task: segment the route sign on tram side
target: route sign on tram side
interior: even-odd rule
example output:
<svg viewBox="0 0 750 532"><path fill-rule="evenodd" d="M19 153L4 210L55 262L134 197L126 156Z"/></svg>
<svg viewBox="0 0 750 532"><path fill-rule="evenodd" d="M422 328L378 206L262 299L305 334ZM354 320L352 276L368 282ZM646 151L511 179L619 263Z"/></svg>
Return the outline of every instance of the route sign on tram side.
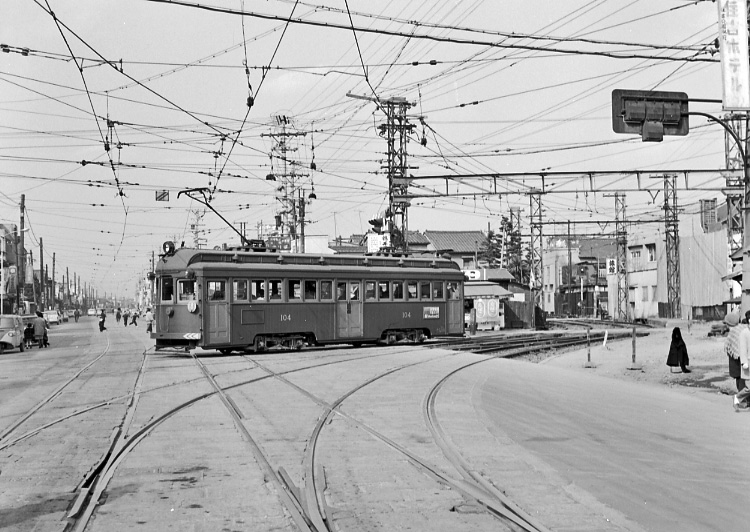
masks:
<svg viewBox="0 0 750 532"><path fill-rule="evenodd" d="M635 134L641 134L643 141L658 142L662 141L664 135L672 135L685 136L689 132L688 109L688 95L683 92L632 90L614 89L612 93L612 124L614 133Z"/></svg>

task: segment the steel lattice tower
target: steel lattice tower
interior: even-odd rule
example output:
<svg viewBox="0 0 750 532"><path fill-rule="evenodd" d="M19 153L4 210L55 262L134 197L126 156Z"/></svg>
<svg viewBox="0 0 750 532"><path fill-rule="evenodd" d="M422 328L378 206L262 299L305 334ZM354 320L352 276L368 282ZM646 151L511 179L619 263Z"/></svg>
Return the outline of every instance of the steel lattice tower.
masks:
<svg viewBox="0 0 750 532"><path fill-rule="evenodd" d="M742 247L742 240L744 224L743 209L743 192L744 186L742 177L727 175L726 180L727 222L728 239L730 254L735 252ZM748 131L749 126L746 114L729 114L724 116L724 120L743 142L744 149L747 150L750 135ZM736 142L730 134L725 131L725 151L726 169L743 170L743 165L742 157Z"/></svg>
<svg viewBox="0 0 750 532"><path fill-rule="evenodd" d="M530 285L533 295L534 304L541 307L542 303L543 293L542 289L543 283L543 247L542 201L541 203L542 192L535 191L530 194L531 232L531 260Z"/></svg>
<svg viewBox="0 0 750 532"><path fill-rule="evenodd" d="M667 294L669 314L667 317L673 319L681 317L680 275L678 220L677 198L676 191L676 175L664 175L664 188L665 198L664 202L666 235L667 275Z"/></svg>
<svg viewBox="0 0 750 532"><path fill-rule="evenodd" d="M380 134L387 140L387 163L384 168L388 175L389 207L384 218L387 229L391 236L391 246L396 250L402 250L408 253L408 208L410 204L408 196L408 188L411 180L407 177L407 152L406 147L409 134L414 126L408 123L406 114L411 105L404 97L394 97L386 100L380 100L381 108L386 113L386 122L379 126Z"/></svg>
<svg viewBox="0 0 750 532"><path fill-rule="evenodd" d="M624 194L615 193L616 234L617 246L617 305L616 310L618 319L628 321L629 291L627 272L627 234L625 224L625 212L626 210Z"/></svg>

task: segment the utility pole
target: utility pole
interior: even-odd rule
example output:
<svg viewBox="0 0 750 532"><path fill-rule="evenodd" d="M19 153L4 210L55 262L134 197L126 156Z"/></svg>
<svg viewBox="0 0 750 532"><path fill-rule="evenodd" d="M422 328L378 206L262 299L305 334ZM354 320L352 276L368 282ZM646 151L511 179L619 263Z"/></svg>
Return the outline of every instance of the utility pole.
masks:
<svg viewBox="0 0 750 532"><path fill-rule="evenodd" d="M302 251L305 245L300 243L300 234L298 230L303 207L300 203L306 200L300 196L300 192L310 174L299 172L300 163L292 158L292 154L298 151L298 147L290 143L298 138L306 136L307 131L289 131L286 126L293 126L293 120L289 117L282 115L276 115L276 130L266 134L261 134L261 137L270 137L275 141L270 155L271 163L271 171L265 178L269 181L279 181L276 190L276 199L280 206L276 216L277 222L277 228L280 232L280 242L282 249L286 248L296 252ZM275 172L273 168L274 154L278 163L279 170Z"/></svg>
<svg viewBox="0 0 750 532"><path fill-rule="evenodd" d="M666 235L667 275L667 300L669 311L669 319L681 318L681 296L678 224L677 198L675 189L676 175L664 175L664 186L665 198L664 203Z"/></svg>
<svg viewBox="0 0 750 532"><path fill-rule="evenodd" d="M628 321L629 291L627 271L627 235L625 223L626 218L625 215L626 207L624 194L614 193L615 204L616 224L617 254L617 305L616 309L619 320Z"/></svg>
<svg viewBox="0 0 750 532"><path fill-rule="evenodd" d="M55 279L56 279L55 275L56 261L56 252L53 252L52 272L51 289L51 295L52 307L55 308L56 304L56 284Z"/></svg>
<svg viewBox="0 0 750 532"><path fill-rule="evenodd" d="M19 233L20 255L16 254L20 258L19 265L20 293L18 304L18 309L24 309L19 312L25 313L25 304L24 306L25 296L26 268L26 257L24 233L25 214L25 194L21 194L20 213L20 226Z"/></svg>
<svg viewBox="0 0 750 532"><path fill-rule="evenodd" d="M724 190L727 204L727 232L730 255L742 248L742 239L744 228L743 205L743 189L744 185L742 176L736 176L729 171L725 178L726 189ZM749 124L745 114L733 113L724 116L724 122L737 136L743 145L746 154L750 143ZM732 170L742 170L745 164L742 157L741 147L726 128L724 132L725 142L725 156L726 168Z"/></svg>
<svg viewBox="0 0 750 532"><path fill-rule="evenodd" d="M41 237L39 238L40 256L40 286L41 290L40 295L40 305L42 311L46 310L45 305L45 291L46 293L44 274L43 244L43 238Z"/></svg>
<svg viewBox="0 0 750 532"><path fill-rule="evenodd" d="M385 231L390 234L392 248L408 254L408 209L410 202L408 191L411 179L407 174L407 170L416 169L407 165L407 152L406 148L409 136L414 129L414 125L408 122L407 111L415 104L408 102L404 97L394 97L383 100L378 98L347 93L348 97L372 101L376 103L378 107L386 116L386 121L378 126L379 134L387 140L387 164L380 167L386 170L388 182L389 206L385 214Z"/></svg>
<svg viewBox="0 0 750 532"><path fill-rule="evenodd" d="M543 236L541 191L535 190L530 195L531 229L531 268L529 285L532 292L532 317L531 321L532 327L536 326L535 322L536 306L542 307L543 289Z"/></svg>
<svg viewBox="0 0 750 532"><path fill-rule="evenodd" d="M567 243L568 265L567 299L568 301L568 315L571 316L573 315L573 304L572 299L573 295L572 286L572 261L571 240L570 219L567 222Z"/></svg>

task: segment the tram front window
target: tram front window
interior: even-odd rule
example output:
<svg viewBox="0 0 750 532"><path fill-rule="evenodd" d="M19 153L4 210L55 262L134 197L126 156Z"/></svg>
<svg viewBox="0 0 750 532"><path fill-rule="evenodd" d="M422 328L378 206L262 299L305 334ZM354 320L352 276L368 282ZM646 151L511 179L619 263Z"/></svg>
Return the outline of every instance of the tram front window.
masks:
<svg viewBox="0 0 750 532"><path fill-rule="evenodd" d="M196 299L195 294L195 280L178 280L178 301L191 301Z"/></svg>
<svg viewBox="0 0 750 532"><path fill-rule="evenodd" d="M208 296L209 300L216 301L221 301L225 300L226 296L225 285L225 281L208 281Z"/></svg>
<svg viewBox="0 0 750 532"><path fill-rule="evenodd" d="M161 301L168 302L173 302L173 296L174 290L173 279L170 277L163 277L159 279L161 284L160 297Z"/></svg>

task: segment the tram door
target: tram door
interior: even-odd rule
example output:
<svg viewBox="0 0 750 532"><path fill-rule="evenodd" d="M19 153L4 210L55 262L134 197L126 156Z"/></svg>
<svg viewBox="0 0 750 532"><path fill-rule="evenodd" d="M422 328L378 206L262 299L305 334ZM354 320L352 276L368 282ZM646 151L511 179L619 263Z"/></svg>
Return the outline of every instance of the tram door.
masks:
<svg viewBox="0 0 750 532"><path fill-rule="evenodd" d="M207 330L208 334L207 341L208 344L224 343L229 343L229 326L230 322L228 296L227 288L228 284L227 280L223 279L208 279L207 284L208 324Z"/></svg>
<svg viewBox="0 0 750 532"><path fill-rule="evenodd" d="M464 310L461 295L461 285L456 282L448 282L447 291L448 298L447 305L447 333L451 334L456 333L462 333L464 330Z"/></svg>
<svg viewBox="0 0 750 532"><path fill-rule="evenodd" d="M354 338L362 336L362 319L363 311L362 306L361 281L337 281L336 304L337 338Z"/></svg>

